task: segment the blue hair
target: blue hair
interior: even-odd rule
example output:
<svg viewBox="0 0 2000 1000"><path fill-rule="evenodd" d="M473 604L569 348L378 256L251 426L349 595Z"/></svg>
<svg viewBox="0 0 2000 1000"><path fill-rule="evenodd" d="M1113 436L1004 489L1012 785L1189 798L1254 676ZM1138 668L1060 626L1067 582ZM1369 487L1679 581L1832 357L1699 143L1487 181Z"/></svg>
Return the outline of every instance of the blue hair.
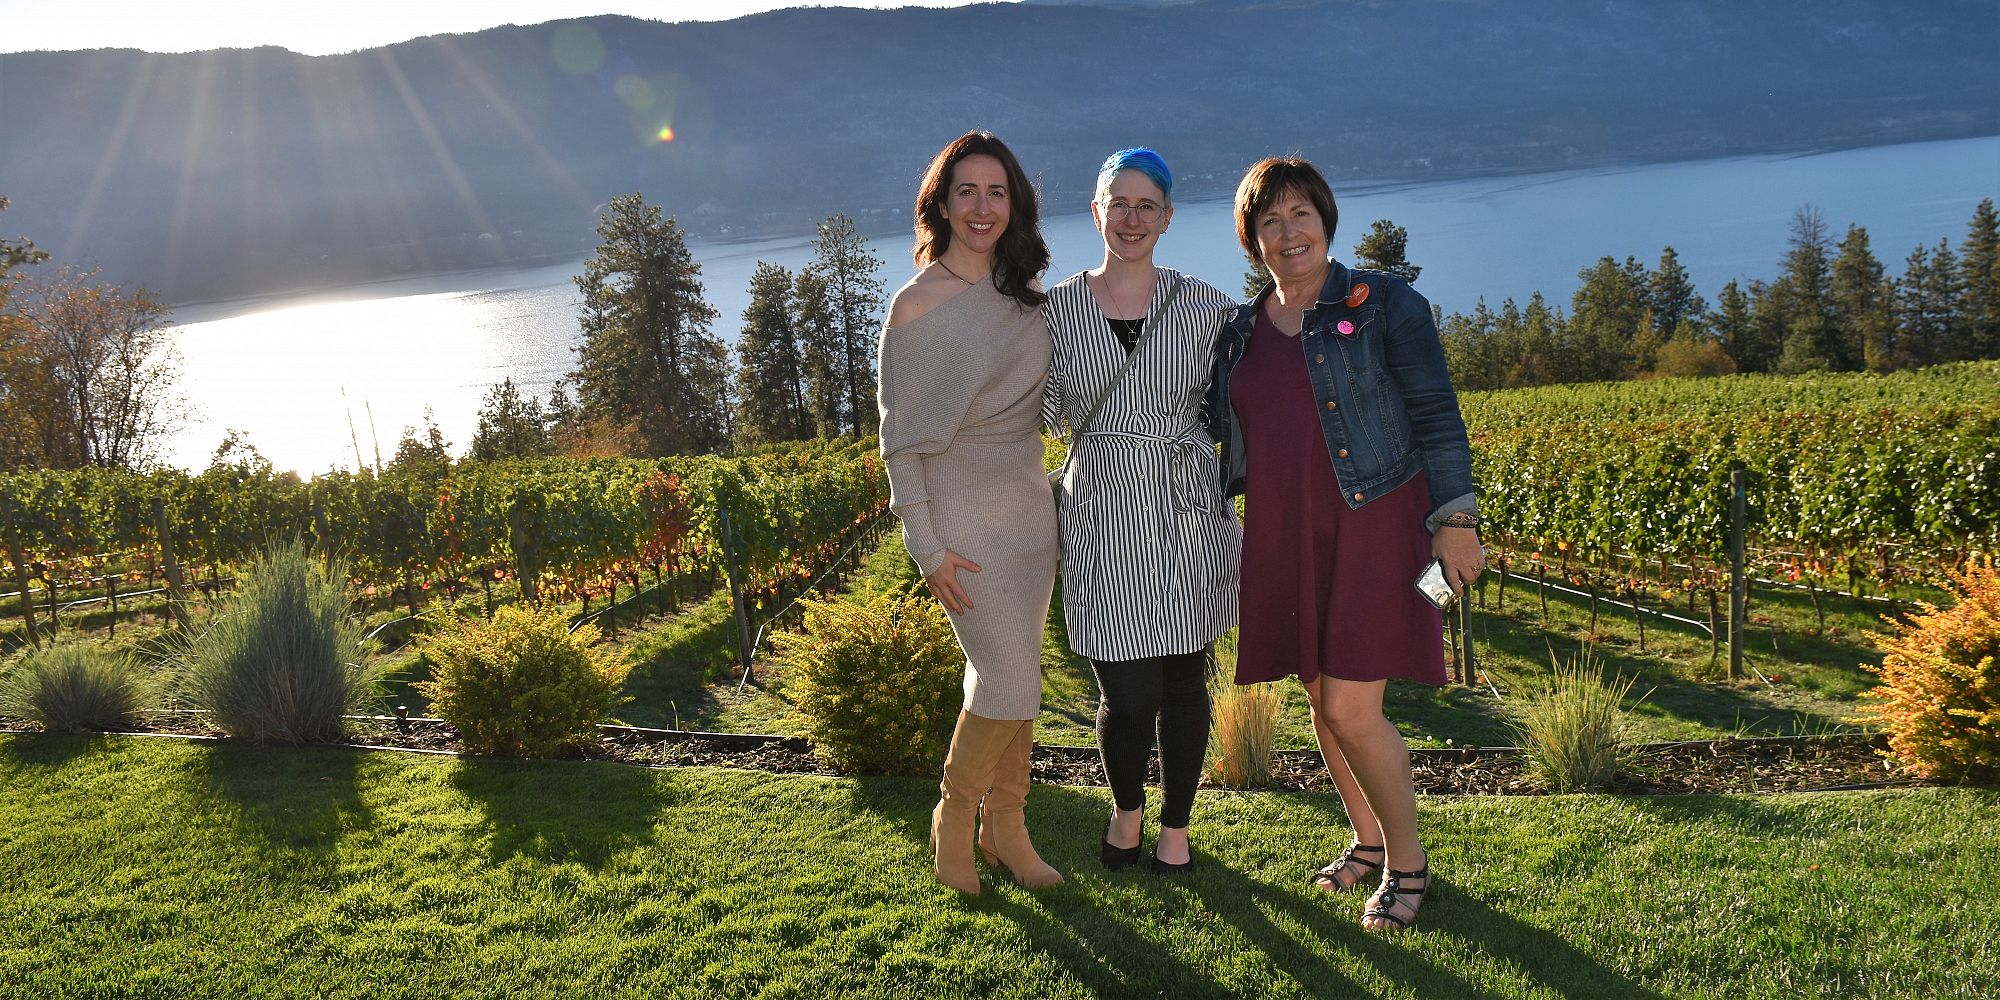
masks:
<svg viewBox="0 0 2000 1000"><path fill-rule="evenodd" d="M1097 178L1094 199L1101 200L1106 194L1110 185L1117 174L1126 169L1136 170L1153 182L1161 191L1167 202L1171 205L1172 174L1162 157L1152 149L1144 147L1135 147L1121 150L1112 154L1104 163Z"/></svg>

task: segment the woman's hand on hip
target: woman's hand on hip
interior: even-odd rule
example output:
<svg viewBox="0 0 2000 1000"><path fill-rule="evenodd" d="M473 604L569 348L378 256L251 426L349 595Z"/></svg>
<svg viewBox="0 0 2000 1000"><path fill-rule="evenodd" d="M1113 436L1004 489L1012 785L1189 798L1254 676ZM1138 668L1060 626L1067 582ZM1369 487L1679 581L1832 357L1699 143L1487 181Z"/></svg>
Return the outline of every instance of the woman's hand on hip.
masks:
<svg viewBox="0 0 2000 1000"><path fill-rule="evenodd" d="M973 606L957 576L960 569L973 573L981 572L978 565L950 550L946 550L943 560L938 569L925 578L931 591L949 613L957 615L970 610Z"/></svg>
<svg viewBox="0 0 2000 1000"><path fill-rule="evenodd" d="M1485 567L1485 557L1475 528L1445 526L1438 529L1432 537L1433 554L1441 561L1446 582L1451 585L1455 593L1460 593L1476 580Z"/></svg>

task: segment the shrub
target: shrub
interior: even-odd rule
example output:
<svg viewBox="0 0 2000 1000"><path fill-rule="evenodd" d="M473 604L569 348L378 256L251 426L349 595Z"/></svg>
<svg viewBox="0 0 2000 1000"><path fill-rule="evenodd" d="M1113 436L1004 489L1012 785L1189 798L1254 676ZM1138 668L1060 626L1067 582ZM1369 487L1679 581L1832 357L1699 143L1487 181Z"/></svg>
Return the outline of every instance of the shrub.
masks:
<svg viewBox="0 0 2000 1000"><path fill-rule="evenodd" d="M1238 686L1229 678L1218 673L1211 682L1213 717L1210 776L1217 785L1227 788L1244 789L1264 787L1270 783L1272 752L1281 699L1277 685L1264 683Z"/></svg>
<svg viewBox="0 0 2000 1000"><path fill-rule="evenodd" d="M519 606L500 607L491 622L438 613L427 619L431 631L418 640L420 650L433 663L431 679L413 686L431 701L434 714L457 727L464 747L478 754L546 756L593 738L595 728L623 701L618 690L631 668L620 653L595 647L601 632L592 624L570 631L568 613L555 607L539 611Z"/></svg>
<svg viewBox="0 0 2000 1000"><path fill-rule="evenodd" d="M1962 569L1947 574L1946 587L1957 600L1947 609L1928 604L1905 625L1889 619L1889 634L1868 634L1886 653L1881 668L1872 668L1881 682L1866 695L1874 700L1861 706L1860 722L1879 722L1887 731L1892 755L1930 778L1990 782L2000 778L2000 578L1990 557L1972 560Z"/></svg>
<svg viewBox="0 0 2000 1000"><path fill-rule="evenodd" d="M1620 706L1634 682L1619 677L1607 683L1601 679L1601 668L1595 657L1587 654L1555 665L1551 687L1530 699L1517 728L1530 769L1550 791L1560 793L1608 788L1618 772L1623 752L1624 709Z"/></svg>
<svg viewBox="0 0 2000 1000"><path fill-rule="evenodd" d="M858 601L801 601L804 613L801 632L775 634L785 675L785 692L799 708L807 735L822 758L842 769L883 773L932 774L941 767L962 700L963 658L945 613L936 601L908 586L899 586Z"/></svg>
<svg viewBox="0 0 2000 1000"><path fill-rule="evenodd" d="M211 711L218 726L231 736L271 742L335 741L344 736L343 715L358 711L376 698L382 669L366 662L362 631L344 587L350 571L341 560L324 561L301 542L291 541L268 546L262 558L239 574L239 593L224 600L177 652L182 696L196 707Z"/></svg>
<svg viewBox="0 0 2000 1000"><path fill-rule="evenodd" d="M59 646L32 655L0 678L0 713L34 721L47 732L63 733L120 728L157 700L157 687L151 674L126 655L116 654L95 645L77 643Z"/></svg>

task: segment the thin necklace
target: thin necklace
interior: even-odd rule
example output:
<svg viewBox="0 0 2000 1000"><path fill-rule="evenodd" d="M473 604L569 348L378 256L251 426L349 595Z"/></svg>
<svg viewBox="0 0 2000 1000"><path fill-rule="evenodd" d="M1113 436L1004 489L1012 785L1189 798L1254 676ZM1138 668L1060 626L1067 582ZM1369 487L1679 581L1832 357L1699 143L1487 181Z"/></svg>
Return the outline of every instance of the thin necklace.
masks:
<svg viewBox="0 0 2000 1000"><path fill-rule="evenodd" d="M977 284L954 271L941 257L934 260L938 265L947 271L948 274L969 285Z"/></svg>
<svg viewBox="0 0 2000 1000"><path fill-rule="evenodd" d="M1108 274L1100 274L1099 281L1105 290L1107 298L1111 298L1112 307L1121 313L1129 312L1123 306L1116 295ZM1136 319L1145 319L1143 315Z"/></svg>

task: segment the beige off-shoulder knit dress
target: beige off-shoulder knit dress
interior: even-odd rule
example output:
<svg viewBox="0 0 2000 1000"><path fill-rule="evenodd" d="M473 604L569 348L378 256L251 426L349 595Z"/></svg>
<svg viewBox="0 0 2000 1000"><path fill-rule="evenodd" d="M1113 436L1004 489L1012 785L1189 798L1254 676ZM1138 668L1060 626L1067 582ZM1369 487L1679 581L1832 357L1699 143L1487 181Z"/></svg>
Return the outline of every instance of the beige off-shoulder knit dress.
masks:
<svg viewBox="0 0 2000 1000"><path fill-rule="evenodd" d="M880 445L891 487L891 505L902 521L906 548L926 576L937 569L948 549L982 567L959 575L973 609L951 619L967 661L963 709L981 717L1008 720L1036 719L1040 711L1040 653L1058 558L1057 514L1043 469L1040 412L1051 356L1051 340L1040 308L1025 308L996 289L989 277L907 324L882 330L879 355Z"/></svg>

